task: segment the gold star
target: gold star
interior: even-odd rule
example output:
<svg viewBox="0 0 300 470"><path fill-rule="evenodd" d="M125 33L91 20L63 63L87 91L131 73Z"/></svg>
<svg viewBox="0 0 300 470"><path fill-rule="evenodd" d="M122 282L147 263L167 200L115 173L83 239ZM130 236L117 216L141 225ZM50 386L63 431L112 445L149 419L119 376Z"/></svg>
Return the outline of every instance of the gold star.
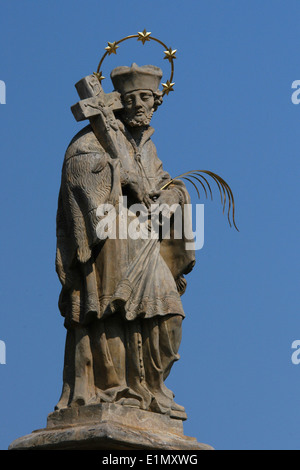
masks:
<svg viewBox="0 0 300 470"><path fill-rule="evenodd" d="M100 83L101 83L102 80L106 78L103 76L101 70L99 73L95 72L94 71L93 75L96 76Z"/></svg>
<svg viewBox="0 0 300 470"><path fill-rule="evenodd" d="M162 83L163 88L163 92L167 94L168 95L170 91L174 91L173 88L173 87L175 84L176 83L171 83L168 79L166 83Z"/></svg>
<svg viewBox="0 0 300 470"><path fill-rule="evenodd" d="M146 41L150 41L149 35L150 37L151 33L152 32L147 32L145 28L143 31L144 32L138 32L139 38L138 36L138 41L142 41L143 45L144 45Z"/></svg>
<svg viewBox="0 0 300 470"><path fill-rule="evenodd" d="M168 59L170 63L174 59L176 59L175 54L178 51L176 50L172 50L171 46L167 51L164 51L165 55L164 59Z"/></svg>
<svg viewBox="0 0 300 470"><path fill-rule="evenodd" d="M113 53L116 54L116 49L120 47L116 44L116 41L112 43L110 42L108 42L108 46L104 49L109 53L109 55Z"/></svg>

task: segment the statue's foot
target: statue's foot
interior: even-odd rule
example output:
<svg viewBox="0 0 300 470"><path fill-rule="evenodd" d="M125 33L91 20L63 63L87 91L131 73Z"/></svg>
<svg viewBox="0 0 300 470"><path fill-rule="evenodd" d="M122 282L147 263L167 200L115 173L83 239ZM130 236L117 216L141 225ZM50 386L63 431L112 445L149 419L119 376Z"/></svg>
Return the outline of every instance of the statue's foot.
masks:
<svg viewBox="0 0 300 470"><path fill-rule="evenodd" d="M140 401L138 399L132 398L122 398L115 403L124 406L128 406L140 408Z"/></svg>
<svg viewBox="0 0 300 470"><path fill-rule="evenodd" d="M173 418L177 419L186 420L187 419L187 415L184 407L178 404L173 401L172 406L171 404L170 417Z"/></svg>
<svg viewBox="0 0 300 470"><path fill-rule="evenodd" d="M80 396L75 396L77 397L74 397L70 406L73 407L83 406L87 404L86 399L84 397Z"/></svg>
<svg viewBox="0 0 300 470"><path fill-rule="evenodd" d="M185 408L184 407L180 405L175 402L173 402L171 408L172 410L176 411L180 411L185 412Z"/></svg>

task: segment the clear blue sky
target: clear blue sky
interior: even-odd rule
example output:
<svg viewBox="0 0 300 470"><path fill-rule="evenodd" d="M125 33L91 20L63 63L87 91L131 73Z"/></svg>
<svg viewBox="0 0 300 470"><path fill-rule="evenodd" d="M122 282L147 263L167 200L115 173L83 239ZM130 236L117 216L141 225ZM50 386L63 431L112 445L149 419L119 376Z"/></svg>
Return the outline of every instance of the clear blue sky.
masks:
<svg viewBox="0 0 300 470"><path fill-rule="evenodd" d="M1 0L0 5L0 77L7 85L7 105L0 105L1 227L0 339L7 344L7 365L0 365L0 449L6 449L12 440L46 425L46 418L58 400L61 390L65 332L57 305L60 285L55 272L55 220L61 168L65 150L72 137L83 125L75 122L69 107L79 100L73 84L95 70L108 42L145 29L178 51L175 63L175 86L153 119L154 141L165 168L174 176L187 170L206 169L218 173L229 183L235 195L239 233L229 228L217 194L213 202L205 202L205 245L197 254L197 265L188 278L188 286L183 302L186 313L179 361L172 370L167 384L175 393L177 402L185 406L188 414L184 433L219 449L300 449L300 365L293 365L291 343L300 338L299 239L300 107L291 103L292 81L300 79L299 42L299 1L287 0L132 1L70 0L44 2L28 0ZM103 73L107 77L114 66L150 63L161 66L167 80L169 71L159 45L128 42L104 62ZM105 91L112 91L108 77L103 84Z"/></svg>

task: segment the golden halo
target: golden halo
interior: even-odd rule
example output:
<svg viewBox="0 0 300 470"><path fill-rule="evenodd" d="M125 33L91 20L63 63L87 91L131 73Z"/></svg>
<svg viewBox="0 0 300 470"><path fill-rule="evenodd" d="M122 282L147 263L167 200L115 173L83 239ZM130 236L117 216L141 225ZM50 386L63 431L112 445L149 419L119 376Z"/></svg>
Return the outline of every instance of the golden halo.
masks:
<svg viewBox="0 0 300 470"><path fill-rule="evenodd" d="M148 41L152 40L157 42L163 46L165 50L164 51L165 56L164 59L168 59L171 65L171 74L169 80L166 81L166 83L162 83L163 91L163 96L174 90L173 87L175 83L172 82L174 74L174 59L176 59L175 55L177 51L176 49L168 48L163 42L156 38L151 36L151 32L147 32L145 28L143 32L139 32L134 35L130 35L119 40L114 42L108 42L108 46L104 49L106 50L99 63L97 70L94 74L98 79L100 83L105 78L102 74L101 69L102 64L107 55L116 54L119 47L119 44L129 39L137 38L137 40L142 42L143 45Z"/></svg>

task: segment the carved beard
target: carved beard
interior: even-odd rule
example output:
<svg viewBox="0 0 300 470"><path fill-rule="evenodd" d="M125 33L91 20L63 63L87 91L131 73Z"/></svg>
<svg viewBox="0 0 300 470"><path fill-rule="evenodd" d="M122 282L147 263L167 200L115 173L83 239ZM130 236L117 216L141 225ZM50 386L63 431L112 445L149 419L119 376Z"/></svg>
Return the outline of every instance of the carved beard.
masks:
<svg viewBox="0 0 300 470"><path fill-rule="evenodd" d="M140 120L138 120L133 116L130 114L126 114L124 113L122 117L125 124L129 126L130 127L144 127L149 125L151 121L154 111L154 109L152 109L148 115L145 115L144 119Z"/></svg>

